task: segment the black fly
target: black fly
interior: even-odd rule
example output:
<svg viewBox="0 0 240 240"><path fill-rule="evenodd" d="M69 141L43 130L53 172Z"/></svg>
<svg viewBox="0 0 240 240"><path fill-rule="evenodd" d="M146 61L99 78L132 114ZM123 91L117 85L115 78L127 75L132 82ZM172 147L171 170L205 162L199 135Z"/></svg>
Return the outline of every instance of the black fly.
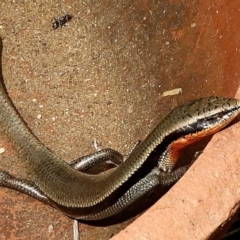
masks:
<svg viewBox="0 0 240 240"><path fill-rule="evenodd" d="M71 20L73 16L69 15L70 14L65 14L65 15L56 19L54 16L52 19L52 29L54 29L54 30L60 27L65 26L66 23Z"/></svg>

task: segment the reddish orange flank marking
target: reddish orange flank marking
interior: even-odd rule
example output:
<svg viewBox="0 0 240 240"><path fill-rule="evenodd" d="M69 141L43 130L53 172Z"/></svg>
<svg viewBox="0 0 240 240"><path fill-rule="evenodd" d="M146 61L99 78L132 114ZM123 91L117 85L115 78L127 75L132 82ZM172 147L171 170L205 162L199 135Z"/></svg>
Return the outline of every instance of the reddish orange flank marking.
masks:
<svg viewBox="0 0 240 240"><path fill-rule="evenodd" d="M211 128L205 129L201 131L191 134L189 134L179 138L170 144L168 148L168 158L174 165L176 164L178 160L182 150L186 147L198 141L199 141L205 137L213 134L225 127L231 120L227 121L226 121L221 124L218 125Z"/></svg>

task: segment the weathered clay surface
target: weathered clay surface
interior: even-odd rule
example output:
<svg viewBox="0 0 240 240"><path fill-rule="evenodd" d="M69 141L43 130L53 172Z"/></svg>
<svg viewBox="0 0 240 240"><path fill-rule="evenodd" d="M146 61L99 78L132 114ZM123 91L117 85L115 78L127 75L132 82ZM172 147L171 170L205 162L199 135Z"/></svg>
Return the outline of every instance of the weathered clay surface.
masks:
<svg viewBox="0 0 240 240"><path fill-rule="evenodd" d="M212 95L233 96L239 84L240 41L239 26L239 1L219 0L190 1L178 0L145 1L147 0L103 1L54 0L50 1L1 1L0 36L3 42L1 57L3 79L9 95L23 118L40 140L66 161L94 152L92 142L95 137L98 141L101 148L110 147L124 153L128 152L134 142L145 137L170 109L190 99ZM8 189L0 188L0 239L22 240L37 239L55 239L68 240L72 238L72 221L57 211L21 194ZM0 155L1 169L8 170L16 176L29 179L23 159L13 150L11 142L0 127L0 148L5 148L5 152ZM126 226L127 222L118 225L99 227L81 224L81 239L93 240L107 240ZM52 17L59 17L66 13L72 14L73 18L66 27L52 31L51 26ZM162 98L163 92L176 88L182 88L182 94Z"/></svg>

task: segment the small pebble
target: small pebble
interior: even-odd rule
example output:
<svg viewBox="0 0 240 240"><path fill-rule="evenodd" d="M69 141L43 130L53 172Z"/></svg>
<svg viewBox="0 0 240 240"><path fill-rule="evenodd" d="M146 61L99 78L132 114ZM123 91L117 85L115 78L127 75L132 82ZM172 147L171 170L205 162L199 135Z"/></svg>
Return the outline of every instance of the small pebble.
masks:
<svg viewBox="0 0 240 240"><path fill-rule="evenodd" d="M5 148L0 148L0 154L1 154L5 152Z"/></svg>

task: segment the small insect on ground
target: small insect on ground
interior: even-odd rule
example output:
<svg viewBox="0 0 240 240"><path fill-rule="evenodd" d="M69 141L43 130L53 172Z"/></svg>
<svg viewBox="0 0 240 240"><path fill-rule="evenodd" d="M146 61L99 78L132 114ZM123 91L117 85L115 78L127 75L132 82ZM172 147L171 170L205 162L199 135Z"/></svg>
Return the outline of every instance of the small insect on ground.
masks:
<svg viewBox="0 0 240 240"><path fill-rule="evenodd" d="M60 27L61 27L65 26L67 22L71 20L73 17L72 15L66 14L64 16L57 18L53 17L52 20L52 29L55 30Z"/></svg>

